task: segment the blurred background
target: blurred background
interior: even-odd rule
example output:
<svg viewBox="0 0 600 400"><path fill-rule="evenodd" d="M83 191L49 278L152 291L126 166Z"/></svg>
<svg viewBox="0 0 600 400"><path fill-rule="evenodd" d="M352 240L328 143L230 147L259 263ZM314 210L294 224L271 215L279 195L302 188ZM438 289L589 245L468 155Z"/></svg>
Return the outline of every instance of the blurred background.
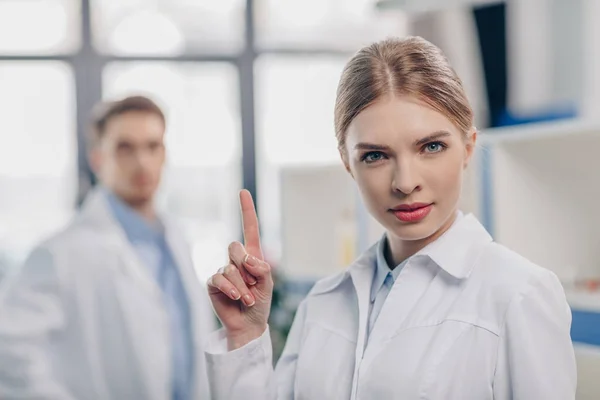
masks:
<svg viewBox="0 0 600 400"><path fill-rule="evenodd" d="M282 344L296 306L317 278L337 272L382 235L381 228L366 214L352 183L340 164L333 128L333 109L336 87L343 65L359 47L389 36L420 35L442 48L463 80L475 111L481 146L466 181L462 209L476 214L497 240L554 272L562 279L573 311L572 337L577 346L580 385L578 399L600 399L600 293L600 220L596 220L600 195L600 158L595 150L600 143L600 2L593 0L143 0L0 0L0 277L13 271L36 243L65 226L95 182L84 150L89 111L99 100L144 93L156 101L166 110L168 162L160 195L161 204L181 219L192 244L198 275L204 280L227 260L227 244L241 236L237 191L245 186L256 198L266 256L276 269L279 282L273 317Z"/></svg>

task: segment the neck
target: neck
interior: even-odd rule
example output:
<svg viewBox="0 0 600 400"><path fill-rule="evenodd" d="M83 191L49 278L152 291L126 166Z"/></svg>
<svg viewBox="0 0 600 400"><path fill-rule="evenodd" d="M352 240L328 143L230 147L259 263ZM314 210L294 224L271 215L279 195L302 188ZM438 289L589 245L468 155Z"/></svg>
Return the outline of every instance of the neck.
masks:
<svg viewBox="0 0 600 400"><path fill-rule="evenodd" d="M121 198L123 202L124 202L143 218L149 222L153 222L156 220L157 216L155 211L153 202L152 198L148 199L140 200L134 200Z"/></svg>
<svg viewBox="0 0 600 400"><path fill-rule="evenodd" d="M156 213L154 210L154 205L151 200L147 201L135 203L129 203L131 202L126 203L132 208L146 220L153 222L156 220Z"/></svg>
<svg viewBox="0 0 600 400"><path fill-rule="evenodd" d="M408 258L415 254L428 245L436 240L446 232L452 225L456 219L457 212L454 212L448 220L433 234L428 237L418 240L404 240L399 238L388 232L387 236L388 240L387 250L385 255L389 265L395 267Z"/></svg>

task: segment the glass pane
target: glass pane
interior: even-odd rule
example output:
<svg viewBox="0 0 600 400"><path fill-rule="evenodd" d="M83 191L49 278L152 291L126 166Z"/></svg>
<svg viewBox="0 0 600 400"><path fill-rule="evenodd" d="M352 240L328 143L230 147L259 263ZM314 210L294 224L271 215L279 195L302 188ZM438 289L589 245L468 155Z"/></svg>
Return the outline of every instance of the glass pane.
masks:
<svg viewBox="0 0 600 400"><path fill-rule="evenodd" d="M335 48L352 50L376 40L392 35L406 35L406 20L403 14L399 12L382 12L375 9L375 0L264 0L256 3L256 16L257 44L261 47Z"/></svg>
<svg viewBox="0 0 600 400"><path fill-rule="evenodd" d="M169 211L178 216L192 242L195 262L199 274L204 280L227 260L227 246L230 241L238 239L240 230L237 192L241 186L241 149L237 75L235 66L227 64L182 64L163 62L119 62L108 65L103 76L104 98L113 99L133 94L142 94L151 97L163 107L167 116L166 144L168 157L160 197L162 203Z"/></svg>
<svg viewBox="0 0 600 400"><path fill-rule="evenodd" d="M75 51L80 44L80 0L1 0L0 5L0 54L48 54Z"/></svg>
<svg viewBox="0 0 600 400"><path fill-rule="evenodd" d="M333 114L336 89L346 58L340 57L297 57L263 56L256 62L256 110L257 114L259 206L265 251L270 253L271 257L278 261L280 254L280 190L279 171L283 165L297 165L302 166L336 164L340 162L334 131Z"/></svg>
<svg viewBox="0 0 600 400"><path fill-rule="evenodd" d="M22 259L34 244L66 222L74 210L77 185L77 155L75 117L74 78L69 66L59 62L0 62L0 107L3 111L0 135L0 229L0 276L7 265L12 265Z"/></svg>
<svg viewBox="0 0 600 400"><path fill-rule="evenodd" d="M93 12L94 43L103 52L121 55L176 55L185 52L232 52L241 48L244 41L244 22L245 0L212 0L208 1L186 0L92 0Z"/></svg>

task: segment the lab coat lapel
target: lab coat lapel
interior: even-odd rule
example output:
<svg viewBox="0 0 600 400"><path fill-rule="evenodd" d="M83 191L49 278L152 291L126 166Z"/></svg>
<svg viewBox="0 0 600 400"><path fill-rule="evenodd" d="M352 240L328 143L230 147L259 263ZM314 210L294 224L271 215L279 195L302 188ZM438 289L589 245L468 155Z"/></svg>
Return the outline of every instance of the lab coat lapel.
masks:
<svg viewBox="0 0 600 400"><path fill-rule="evenodd" d="M359 369L364 354L365 346L364 347L368 319L370 295L370 289L373 277L377 245L374 245L349 267L350 274L357 296L359 314L357 341L355 353L355 365L351 399L355 399L357 393L358 383Z"/></svg>
<svg viewBox="0 0 600 400"><path fill-rule="evenodd" d="M142 262L137 255L118 222L113 216L111 212L108 204L101 189L96 189L91 192L83 205L79 218L79 223L90 226L97 230L103 231L109 241L113 247L116 254L120 256L120 263L122 272L129 278L133 284L153 296L160 297L161 295L160 289L155 282L148 269Z"/></svg>
<svg viewBox="0 0 600 400"><path fill-rule="evenodd" d="M433 263L426 256L415 256L409 260L396 280L385 301L376 322L370 335L368 344L365 351L364 367L366 367L375 355L380 352L385 345L395 334L401 330L402 326L407 320L419 302L420 299L426 292L436 275L437 269Z"/></svg>
<svg viewBox="0 0 600 400"><path fill-rule="evenodd" d="M107 254L106 259L118 263L120 268L114 272L123 274L116 279L122 279L123 285L119 285L121 300L124 304L122 310L131 314L124 316L124 322L131 338L131 343L139 358L139 365L143 383L148 389L149 393L155 394L157 398L161 398L165 390L170 384L167 380L171 373L170 360L171 354L168 327L161 290L154 280L149 270L138 257L119 224L112 214L102 189L96 189L88 195L76 222L89 229L94 229L102 234L111 247L110 252L115 254ZM129 302L133 299L143 302L147 307L141 312ZM148 348L154 348L152 357L147 357ZM152 326L153 333L147 332L148 326ZM148 295L140 297L136 294L143 294Z"/></svg>

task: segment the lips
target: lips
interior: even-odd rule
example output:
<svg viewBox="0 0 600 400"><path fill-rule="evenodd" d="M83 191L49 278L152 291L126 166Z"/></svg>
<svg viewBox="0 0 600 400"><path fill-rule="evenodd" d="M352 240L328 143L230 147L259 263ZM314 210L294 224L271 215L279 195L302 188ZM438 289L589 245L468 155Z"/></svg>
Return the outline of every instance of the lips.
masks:
<svg viewBox="0 0 600 400"><path fill-rule="evenodd" d="M393 208L392 211L413 211L417 210L421 208L424 208L431 205L433 203L413 203L409 204L402 204Z"/></svg>
<svg viewBox="0 0 600 400"><path fill-rule="evenodd" d="M403 222L408 222L413 223L418 222L425 218L430 212L434 203L413 203L411 204L404 204L394 207L391 211L395 216L399 220Z"/></svg>

